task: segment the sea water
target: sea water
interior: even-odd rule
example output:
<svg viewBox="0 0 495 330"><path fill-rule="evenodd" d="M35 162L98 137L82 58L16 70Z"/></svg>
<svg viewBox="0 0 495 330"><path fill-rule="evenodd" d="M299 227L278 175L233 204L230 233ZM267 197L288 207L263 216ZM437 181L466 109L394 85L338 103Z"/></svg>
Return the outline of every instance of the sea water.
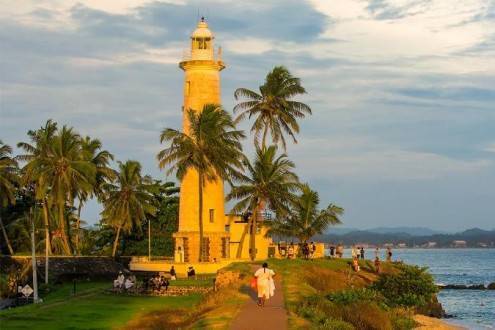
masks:
<svg viewBox="0 0 495 330"><path fill-rule="evenodd" d="M486 286L490 283L495 282L495 249L393 249L393 261L400 260L408 264L413 264L424 267L428 267L430 273L434 277L436 284L448 285L447 284L469 285L482 284ZM453 316L446 321L471 329L495 329L495 290L449 290L440 290L438 298L447 314ZM367 249L364 256L368 259L373 259L375 255L374 249ZM345 249L344 257L351 258L351 253L350 249ZM385 249L380 249L380 259L385 260Z"/></svg>
<svg viewBox="0 0 495 330"><path fill-rule="evenodd" d="M495 249L398 249L393 251L393 260L403 260L405 263L428 267L430 272L434 277L437 284L462 284L467 285L482 284L486 286L490 283L495 282ZM441 290L438 297L446 312L454 317L448 321L472 329L495 329L495 290ZM370 249L368 257L374 256L374 251Z"/></svg>

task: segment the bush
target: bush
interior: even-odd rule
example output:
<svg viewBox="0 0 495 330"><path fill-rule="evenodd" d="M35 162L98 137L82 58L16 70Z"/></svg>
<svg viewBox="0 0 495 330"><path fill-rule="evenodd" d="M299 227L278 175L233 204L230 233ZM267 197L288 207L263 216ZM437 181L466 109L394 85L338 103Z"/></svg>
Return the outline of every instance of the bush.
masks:
<svg viewBox="0 0 495 330"><path fill-rule="evenodd" d="M360 289L355 289L345 290L334 293L327 295L327 299L333 302L338 304L345 305L351 304L357 302L364 302L371 301L380 303L384 300L380 293L375 290L370 289L366 288L362 288Z"/></svg>
<svg viewBox="0 0 495 330"><path fill-rule="evenodd" d="M438 290L434 283L433 278L430 274L426 272L427 268L421 268L416 266L402 265L396 265L400 272L393 274L382 274L372 287L384 296L388 305L393 306L416 307L425 305L431 301L434 295Z"/></svg>
<svg viewBox="0 0 495 330"><path fill-rule="evenodd" d="M353 325L347 322L341 320L331 319L327 319L323 324L316 328L319 330L352 330L356 329Z"/></svg>
<svg viewBox="0 0 495 330"><path fill-rule="evenodd" d="M365 330L392 330L392 324L388 312L384 310L378 305L370 301L366 302L358 302L348 305L339 306L342 308L342 319L347 322L352 324L356 329Z"/></svg>

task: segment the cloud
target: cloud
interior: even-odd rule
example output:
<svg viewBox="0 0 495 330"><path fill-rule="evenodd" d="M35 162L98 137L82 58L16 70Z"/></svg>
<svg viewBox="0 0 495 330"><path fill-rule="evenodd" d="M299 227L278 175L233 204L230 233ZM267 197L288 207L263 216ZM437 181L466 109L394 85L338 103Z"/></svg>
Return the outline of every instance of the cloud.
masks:
<svg viewBox="0 0 495 330"><path fill-rule="evenodd" d="M380 215L387 201L375 200L376 205L362 205L359 199L377 189L392 199L399 186L411 192L411 196L393 199L397 209L406 208L411 198L422 199L422 191L413 185L419 182L433 190L447 191L460 181L473 195L486 172L493 171L492 143L495 139L495 114L493 109L495 78L495 22L493 1L471 0L454 3L450 0L290 1L169 1L19 0L14 7L7 2L0 2L0 138L12 145L26 138L26 130L39 127L48 117L73 126L82 133L101 138L105 147L116 154L117 159L139 159L147 173L163 178L164 174L158 171L155 158L160 130L166 127L180 127L183 74L177 65L200 13L205 15L216 37L216 45L222 45L227 68L222 73L222 99L227 110L234 106L233 92L237 87L258 88L268 71L276 65L285 65L300 78L309 93L300 98L312 106L314 115L302 121L298 145L289 146L289 155L296 163L303 180L308 180L320 190L323 199L343 200L356 224L364 214ZM480 220L491 212L491 204L478 204ZM450 194L439 194L436 200L448 204ZM493 195L495 191L486 184L479 193ZM385 216L384 221L396 221L396 215ZM252 153L249 139L245 142L248 153ZM460 216L448 220L463 223ZM241 126L248 130L251 123L245 122ZM434 207L424 206L433 213ZM482 180L493 183L493 178Z"/></svg>

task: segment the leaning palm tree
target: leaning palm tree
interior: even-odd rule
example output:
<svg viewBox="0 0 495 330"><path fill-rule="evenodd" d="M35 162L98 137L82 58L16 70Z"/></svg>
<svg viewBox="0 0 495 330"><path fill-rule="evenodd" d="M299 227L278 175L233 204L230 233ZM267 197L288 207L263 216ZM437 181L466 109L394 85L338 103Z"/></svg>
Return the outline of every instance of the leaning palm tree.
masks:
<svg viewBox="0 0 495 330"><path fill-rule="evenodd" d="M147 216L154 215L156 211L154 204L153 197L150 191L150 184L144 182L141 172L141 165L136 161L129 160L124 163L118 161L119 167L119 172L114 183L109 183L105 184L106 196L102 213L102 219L104 223L116 229L115 239L113 244L112 255L115 258L121 231L129 232L134 228L141 228L141 223L145 220Z"/></svg>
<svg viewBox="0 0 495 330"><path fill-rule="evenodd" d="M5 144L0 139L0 209L9 205L15 203L15 196L16 184L18 181L18 169L16 160L11 157L12 151L11 147ZM0 214L0 225L3 235L5 241L10 254L13 255L14 253L12 246L9 239Z"/></svg>
<svg viewBox="0 0 495 330"><path fill-rule="evenodd" d="M250 242L250 256L253 261L256 256L255 238L258 222L262 221L261 214L265 209L271 210L279 215L285 214L289 208L289 204L300 185L297 176L294 172L294 163L287 158L286 154L277 155L277 146L271 146L267 148L257 148L256 153L256 157L253 164L246 160L245 165L248 173L240 178L240 185L233 187L231 191L227 196L227 200L238 200L231 212L238 213L251 214L248 225L241 237L241 241L237 253L237 258L241 258L242 254L242 249L247 230L251 227Z"/></svg>
<svg viewBox="0 0 495 330"><path fill-rule="evenodd" d="M166 142L170 143L169 147L159 152L158 157L160 169L170 165L168 173L176 173L177 179L181 181L190 170L198 172L199 200L199 206L200 262L204 253L203 240L203 189L206 183L218 180L226 180L230 182L232 178L239 176L239 172L242 168L242 164L244 157L240 140L245 137L244 133L236 128L232 117L220 105L206 104L200 112L190 109L187 113L190 125L188 134L169 128L163 130L160 137L161 143Z"/></svg>
<svg viewBox="0 0 495 330"><path fill-rule="evenodd" d="M300 79L295 77L283 66L277 66L267 74L264 84L259 87L259 93L255 91L245 88L239 88L235 91L234 96L236 100L243 98L247 100L237 104L234 108L234 112L240 112L235 121L239 121L248 116L247 118L256 117L250 131L254 133L255 144L260 147L259 140L261 134L261 148L265 147L268 133L270 133L272 140L275 144L281 144L286 150L286 142L284 134L288 134L293 139L294 143L298 143L295 136L299 131L299 125L297 120L305 117L306 114L311 114L311 110L309 106L301 102L292 99L296 96L307 92L300 83Z"/></svg>
<svg viewBox="0 0 495 330"><path fill-rule="evenodd" d="M81 159L90 162L95 166L96 172L95 180L91 190L77 189L80 187L75 187L76 191L73 195L77 195L79 202L77 209L77 214L75 226L76 235L75 238L75 248L77 253L80 253L79 247L80 239L81 212L84 204L91 198L95 197L102 202L104 198L104 193L103 188L105 184L113 180L116 176L115 171L111 168L109 166L110 161L114 159L113 155L107 150L102 150L102 143L97 139L91 139L88 135L80 140L81 148Z"/></svg>
<svg viewBox="0 0 495 330"><path fill-rule="evenodd" d="M301 193L294 202L291 208L291 212L284 217L272 222L269 229L269 234L274 234L286 237L297 237L301 243L305 243L312 237L317 234L321 234L331 225L341 224L340 216L344 213L344 209L334 204L330 204L324 209L319 209L318 205L320 201L318 193L310 188L308 184L304 184L301 189Z"/></svg>

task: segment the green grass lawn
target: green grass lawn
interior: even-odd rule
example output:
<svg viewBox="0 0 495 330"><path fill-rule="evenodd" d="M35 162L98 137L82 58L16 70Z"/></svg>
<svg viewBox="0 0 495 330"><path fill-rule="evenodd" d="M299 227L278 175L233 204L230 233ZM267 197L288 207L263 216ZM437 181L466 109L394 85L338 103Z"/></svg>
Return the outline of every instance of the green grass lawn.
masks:
<svg viewBox="0 0 495 330"><path fill-rule="evenodd" d="M145 313L160 310L184 308L196 305L201 299L201 295L197 294L179 297L156 297L116 295L103 292L110 286L108 282L82 282L77 284L77 295L72 297L72 283L65 284L44 297L44 302L37 305L30 305L0 312L0 329L27 329L31 330L38 329L109 329L124 326L128 321Z"/></svg>

